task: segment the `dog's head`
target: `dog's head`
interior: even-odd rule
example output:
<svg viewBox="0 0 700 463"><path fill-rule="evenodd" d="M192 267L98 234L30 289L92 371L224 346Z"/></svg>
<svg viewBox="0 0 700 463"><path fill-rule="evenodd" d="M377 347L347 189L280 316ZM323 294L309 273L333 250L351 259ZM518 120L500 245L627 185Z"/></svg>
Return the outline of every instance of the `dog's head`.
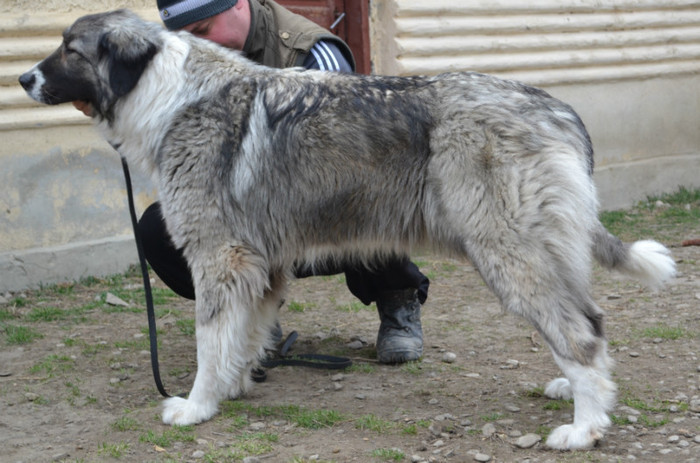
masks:
<svg viewBox="0 0 700 463"><path fill-rule="evenodd" d="M81 17L63 33L63 42L56 51L19 77L19 81L30 97L41 103L53 105L62 103L79 101L88 103L93 107L92 115L112 119L112 109L116 101L132 90L160 46L162 29L159 25L141 20L138 16L125 9L111 12Z"/></svg>

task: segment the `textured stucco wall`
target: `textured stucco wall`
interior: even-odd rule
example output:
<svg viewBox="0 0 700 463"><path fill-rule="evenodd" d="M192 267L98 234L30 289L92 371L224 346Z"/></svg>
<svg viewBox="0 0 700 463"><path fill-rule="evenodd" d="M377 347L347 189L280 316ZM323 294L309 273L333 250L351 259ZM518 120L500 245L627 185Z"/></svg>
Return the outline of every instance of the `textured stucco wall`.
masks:
<svg viewBox="0 0 700 463"><path fill-rule="evenodd" d="M386 0L372 0L370 21L373 70L380 74L435 74L446 71L465 70L489 73L541 87L570 104L580 113L590 132L596 153L596 181L603 209L625 208L653 194L675 191L679 186L700 187L700 43L700 4L692 0L661 2L654 0L578 0L574 1L548 0L525 2L518 0Z"/></svg>
<svg viewBox="0 0 700 463"><path fill-rule="evenodd" d="M590 130L596 151L596 179L602 206L607 209L625 207L652 194L676 189L679 185L700 187L700 142L697 127L700 114L700 6L696 1L614 0L606 3L595 0L540 0L533 2L514 0L371 0L371 47L374 72L384 74L436 73L457 68L487 72L541 86L576 108ZM16 82L19 75L59 44L61 30L83 14L124 7L132 8L148 19L158 21L154 0L3 0L0 4L0 174L0 292L121 271L137 260L127 211L125 190L118 156L94 133L87 119L68 105L48 108L32 103ZM138 212L155 199L155 191L149 181L133 171Z"/></svg>
<svg viewBox="0 0 700 463"><path fill-rule="evenodd" d="M158 20L153 1L42 1L39 10L36 1L0 2L0 133L0 225L0 292L120 272L137 261L128 212L124 180L119 156L95 132L89 120L70 105L48 107L37 104L27 97L17 82L18 76L60 44L62 30L83 14L130 6L148 19ZM155 192L148 180L137 172L132 172L138 211L142 210L155 199Z"/></svg>
<svg viewBox="0 0 700 463"><path fill-rule="evenodd" d="M21 17L23 14L29 17L38 13L77 13L76 18L80 15L90 13L122 8L139 9L146 10L154 8L155 0L44 0L40 1L34 0L4 0L0 5L0 12L5 13L9 13Z"/></svg>

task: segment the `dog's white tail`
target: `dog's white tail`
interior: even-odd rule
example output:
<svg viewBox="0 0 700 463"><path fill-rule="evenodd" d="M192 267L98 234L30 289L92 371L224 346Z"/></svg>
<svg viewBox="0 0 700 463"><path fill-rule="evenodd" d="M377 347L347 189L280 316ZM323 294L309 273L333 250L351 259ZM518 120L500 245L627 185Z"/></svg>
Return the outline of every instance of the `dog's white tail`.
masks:
<svg viewBox="0 0 700 463"><path fill-rule="evenodd" d="M603 266L626 274L638 279L652 290L657 290L676 275L676 266L669 250L661 244L652 240L643 240L629 244L621 242L618 238L611 234L600 224L594 235L593 252L594 256Z"/></svg>

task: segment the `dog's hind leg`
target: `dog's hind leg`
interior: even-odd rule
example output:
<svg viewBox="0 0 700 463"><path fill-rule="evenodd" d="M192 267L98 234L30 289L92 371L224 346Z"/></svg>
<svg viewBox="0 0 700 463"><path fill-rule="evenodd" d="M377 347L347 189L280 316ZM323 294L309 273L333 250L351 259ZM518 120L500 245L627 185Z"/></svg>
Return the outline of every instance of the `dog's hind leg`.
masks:
<svg viewBox="0 0 700 463"><path fill-rule="evenodd" d="M192 265L196 291L197 374L191 391L187 399L177 397L169 398L164 402L163 423L182 425L195 424L209 419L217 412L219 402L226 398L238 396L251 386L250 372L257 364L269 340L271 328L275 322L280 298L285 284L283 276L271 278L264 260L246 247L238 245L226 245L208 260L200 255Z"/></svg>
<svg viewBox="0 0 700 463"><path fill-rule="evenodd" d="M586 256L589 252L584 243L576 244L567 243L566 249L558 251L556 243L533 240L513 245L502 235L495 243L488 244L481 240L479 248L473 247L470 258L488 284L499 297L507 310L522 316L531 322L549 345L559 366L566 377L550 383L549 392L559 387L560 395L570 394L574 400L575 412L573 424L562 426L553 431L547 441L549 447L560 449L590 448L601 438L610 423L608 413L614 405L616 388L609 376L609 360L602 328L603 312L590 297L588 280L590 259L576 258L570 253Z"/></svg>
<svg viewBox="0 0 700 463"><path fill-rule="evenodd" d="M554 353L554 358L566 377L569 385L563 389L569 389L574 400L574 423L569 425L563 425L553 430L547 440L547 445L552 448L559 449L578 449L589 448L602 438L605 430L611 423L608 413L614 405L616 396L616 385L609 379L608 366L610 362L603 344L601 353L594 356L590 364L584 365L576 361L565 359ZM553 384L563 385L562 377L548 384L549 395L551 395Z"/></svg>

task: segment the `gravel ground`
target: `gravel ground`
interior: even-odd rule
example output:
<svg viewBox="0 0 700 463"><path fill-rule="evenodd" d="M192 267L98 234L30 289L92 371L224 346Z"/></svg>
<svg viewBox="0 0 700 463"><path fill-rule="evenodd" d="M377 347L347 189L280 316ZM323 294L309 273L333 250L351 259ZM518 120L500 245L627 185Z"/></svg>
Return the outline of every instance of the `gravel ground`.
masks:
<svg viewBox="0 0 700 463"><path fill-rule="evenodd" d="M196 427L170 428L159 423L160 400L151 375L139 277L133 274L5 296L0 302L0 444L3 462L65 461L70 462L134 461L221 462L356 462L379 461L430 462L621 462L700 462L700 248L675 246L673 251L680 273L667 288L657 293L648 292L637 283L596 268L594 279L595 298L607 314L607 330L620 400L613 413L614 425L598 447L589 451L559 452L545 449L542 442L553 428L572 420L573 404L542 397L542 388L559 373L547 349L528 323L505 313L469 264L424 255L416 260L432 281L430 297L422 312L426 351L421 361L399 366L378 365L373 359L378 318L374 307L363 307L350 296L341 277L312 278L295 282L279 317L285 331L296 330L299 334L293 353L315 352L353 357L354 366L342 372L283 366L268 370L268 379L241 400L224 402L221 415ZM175 297L156 280L161 370L165 386L173 393L189 391L196 369L192 303ZM668 245L700 236L698 224L680 232Z"/></svg>

